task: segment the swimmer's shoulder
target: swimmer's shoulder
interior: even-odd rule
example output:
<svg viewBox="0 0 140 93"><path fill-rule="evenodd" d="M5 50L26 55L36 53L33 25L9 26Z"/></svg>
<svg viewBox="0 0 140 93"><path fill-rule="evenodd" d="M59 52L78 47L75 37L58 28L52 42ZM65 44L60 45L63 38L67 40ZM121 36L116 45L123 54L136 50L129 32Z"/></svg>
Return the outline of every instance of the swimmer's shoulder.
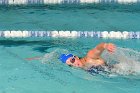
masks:
<svg viewBox="0 0 140 93"><path fill-rule="evenodd" d="M87 60L86 56L84 57L79 57L79 58L83 65L84 64L85 64Z"/></svg>

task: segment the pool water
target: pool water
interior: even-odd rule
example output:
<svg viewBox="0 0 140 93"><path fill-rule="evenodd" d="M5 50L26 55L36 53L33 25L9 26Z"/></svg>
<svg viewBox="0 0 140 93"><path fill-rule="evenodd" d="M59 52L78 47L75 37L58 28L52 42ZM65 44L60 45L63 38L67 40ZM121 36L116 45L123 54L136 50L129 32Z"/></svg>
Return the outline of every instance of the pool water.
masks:
<svg viewBox="0 0 140 93"><path fill-rule="evenodd" d="M123 40L117 39L110 39L88 38L0 38L0 81L0 93L62 93L83 93L87 92L96 93L139 93L140 79L139 68L136 74L127 73L123 73L101 74L92 74L88 72L78 68L70 67L66 65L61 63L58 58L60 53L69 52L81 57L85 55L87 51L93 48L98 44L102 42L111 42L115 44L118 48L128 49L128 52L133 50L139 57L140 51L140 47L139 49L140 41L137 39L127 39ZM72 30L89 31L93 30L98 31L98 30L102 31L106 30L109 31L113 30L114 31L125 31L139 31L139 9L135 10L136 9L117 8L113 9L112 7L102 6L98 7L87 7L69 8L52 6L51 7L45 6L30 7L24 6L7 6L0 9L0 30L46 30ZM41 57L41 60L25 60L28 58L37 57ZM140 65L136 66L140 67Z"/></svg>
<svg viewBox="0 0 140 93"><path fill-rule="evenodd" d="M57 50L58 52L68 51L76 55L80 56L84 56L89 49L91 49L101 42L111 42L115 43L118 47L130 48L136 51L140 51L139 47L135 47L140 45L140 41L138 40L122 40L120 43L120 40L101 39L87 38L71 39L53 38L55 39L49 38L39 38L37 39L17 39L2 39L0 42L0 51L1 49L0 56L0 70L1 72L0 77L1 81L0 86L0 92L3 93L39 93L54 93L58 92L63 93L80 93L89 92L102 93L100 92L107 93L130 93L134 92L135 93L139 93L140 89L139 88L140 85L139 74L133 75L119 75L117 74L114 76L95 74L96 75L91 74L88 72L80 69L67 66L59 61L56 56L53 52ZM33 57L38 56L44 57L48 53L51 57L52 53L54 57L51 59L42 60L43 58L40 60L35 60L29 61L25 59Z"/></svg>
<svg viewBox="0 0 140 93"><path fill-rule="evenodd" d="M108 4L92 4L90 5L84 5L80 6L76 5L52 5L32 6L22 6L24 5L18 6L1 6L0 9L0 30L46 30L44 31L51 30L64 30L93 31L93 30L98 31L139 31L140 27L139 25L140 19L140 11L139 4L126 5Z"/></svg>

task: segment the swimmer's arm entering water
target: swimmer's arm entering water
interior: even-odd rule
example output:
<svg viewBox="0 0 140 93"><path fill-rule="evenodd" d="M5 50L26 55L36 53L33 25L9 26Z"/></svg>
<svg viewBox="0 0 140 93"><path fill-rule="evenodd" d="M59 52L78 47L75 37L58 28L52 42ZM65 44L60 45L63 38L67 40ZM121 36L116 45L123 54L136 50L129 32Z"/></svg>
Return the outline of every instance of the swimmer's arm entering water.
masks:
<svg viewBox="0 0 140 93"><path fill-rule="evenodd" d="M96 59L100 58L101 55L104 50L106 50L111 53L113 53L115 50L115 45L111 43L101 43L94 48L95 49L90 50L87 54L88 57Z"/></svg>

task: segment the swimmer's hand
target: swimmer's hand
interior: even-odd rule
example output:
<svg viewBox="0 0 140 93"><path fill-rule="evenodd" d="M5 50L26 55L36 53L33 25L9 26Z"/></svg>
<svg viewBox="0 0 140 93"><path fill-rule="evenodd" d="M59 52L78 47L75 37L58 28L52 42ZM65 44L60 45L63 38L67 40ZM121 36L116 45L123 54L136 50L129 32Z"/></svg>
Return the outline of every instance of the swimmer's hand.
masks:
<svg viewBox="0 0 140 93"><path fill-rule="evenodd" d="M110 53L111 53L115 52L116 48L116 46L114 44L110 43L106 43L104 46L105 49Z"/></svg>

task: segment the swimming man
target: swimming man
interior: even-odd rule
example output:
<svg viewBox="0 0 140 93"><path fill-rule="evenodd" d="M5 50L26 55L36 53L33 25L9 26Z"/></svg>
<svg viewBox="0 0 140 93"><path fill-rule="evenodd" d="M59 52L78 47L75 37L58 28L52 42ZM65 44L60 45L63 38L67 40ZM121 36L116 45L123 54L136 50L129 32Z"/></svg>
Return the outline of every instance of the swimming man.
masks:
<svg viewBox="0 0 140 93"><path fill-rule="evenodd" d="M115 46L114 44L110 43L101 43L94 48L88 51L87 55L85 57L81 58L80 58L77 56L75 56L71 54L62 54L60 57L60 61L61 59L62 63L66 63L67 65L72 66L79 67L84 69L87 70L94 66L94 67L101 66L105 65L105 61L101 58L101 54L102 54L104 50L106 50L111 53L112 53L114 52L116 47Z"/></svg>
<svg viewBox="0 0 140 93"><path fill-rule="evenodd" d="M102 54L104 50L106 50L111 53L112 53L114 52L116 47L115 46L114 44L110 43L101 43L94 48L89 51L85 57L81 58L80 58L77 56L75 56L71 54L62 54L60 57L61 62L64 63L65 63L70 66L78 67L82 68L86 70L90 69L92 67L104 66L105 65L105 61L104 61L102 57L101 59L101 54ZM27 60L38 60L42 58L43 57L35 57L31 58L27 58Z"/></svg>

